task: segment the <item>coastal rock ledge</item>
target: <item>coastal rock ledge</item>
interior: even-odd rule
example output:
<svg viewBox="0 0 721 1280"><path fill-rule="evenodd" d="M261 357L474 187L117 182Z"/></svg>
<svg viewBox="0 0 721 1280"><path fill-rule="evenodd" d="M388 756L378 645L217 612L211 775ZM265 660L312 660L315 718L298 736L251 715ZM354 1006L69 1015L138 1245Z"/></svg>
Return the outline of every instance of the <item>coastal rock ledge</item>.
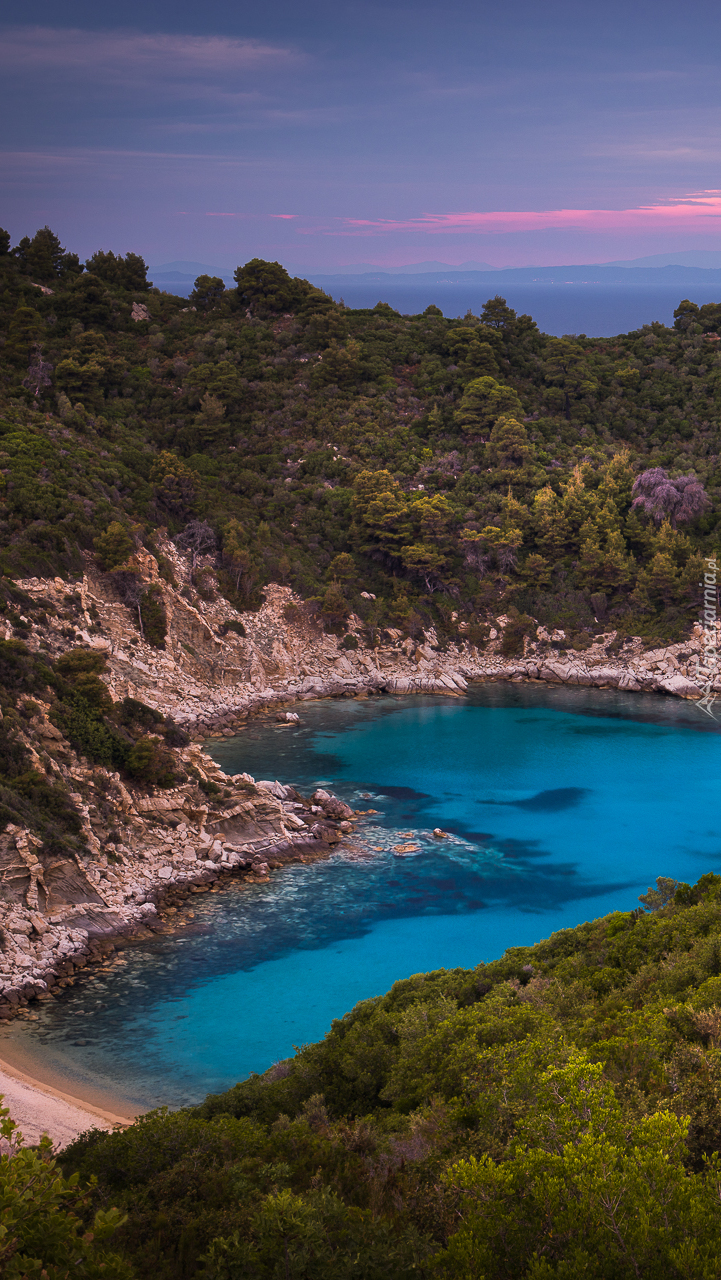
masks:
<svg viewBox="0 0 721 1280"><path fill-rule="evenodd" d="M541 681L554 684L651 692L702 701L701 714L721 692L721 677L701 678L702 632L698 626L685 641L648 651L639 637L621 642L614 631L599 633L585 650L573 650L562 631L525 636L522 654L509 658L504 637L509 618L496 619L482 648L463 639L443 643L432 628L412 639L390 628L371 641L359 618L350 615L344 636L326 635L289 588L270 584L258 612L239 613L219 595L203 600L193 591L188 563L170 541L163 541L164 577L154 556L139 552L137 567L163 607L168 629L162 648L152 647L138 631L137 618L115 593L111 575L101 575L91 563L81 581L30 579L16 584L35 604L15 627L5 620L4 640L16 639L53 659L72 648L99 650L106 662L103 678L114 701L134 698L173 720L190 736L190 745L175 750L185 782L171 789L133 787L119 776L78 756L40 705L21 725L21 738L37 768L53 772L71 798L82 823L84 853L52 857L34 833L11 823L0 835L0 1019L9 1017L72 980L75 971L108 954L120 937L168 928L163 911L231 876L258 881L287 861L322 856L353 830L354 815L347 805L321 791L307 799L277 782L257 782L249 775L226 776L198 744L211 736L233 736L251 715L274 713L279 724L296 722L299 713L289 709L311 698L427 694L461 697L471 681Z"/></svg>
<svg viewBox="0 0 721 1280"><path fill-rule="evenodd" d="M255 781L248 773L229 777L195 744L179 752L194 781L154 795L128 788L115 773L80 762L65 742L63 750L73 763L59 766L82 816L86 853L70 858L49 856L33 833L9 823L0 837L0 1018L9 1019L24 1009L30 1000L46 998L72 981L75 972L113 952L119 939L167 930L167 908L176 908L189 894L204 893L232 875L251 883L266 880L270 871L289 862L325 857L352 827L353 811L339 799L321 790L308 799L275 781Z"/></svg>

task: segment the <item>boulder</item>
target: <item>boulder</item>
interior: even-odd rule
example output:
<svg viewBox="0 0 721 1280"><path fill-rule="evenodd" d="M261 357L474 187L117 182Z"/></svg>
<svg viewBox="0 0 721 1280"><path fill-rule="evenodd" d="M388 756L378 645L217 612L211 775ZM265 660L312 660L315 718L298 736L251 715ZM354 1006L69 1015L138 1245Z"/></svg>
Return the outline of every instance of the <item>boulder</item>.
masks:
<svg viewBox="0 0 721 1280"><path fill-rule="evenodd" d="M701 696L701 691L697 685L687 678L677 672L672 675L659 681L659 688L673 695L688 698L697 698Z"/></svg>

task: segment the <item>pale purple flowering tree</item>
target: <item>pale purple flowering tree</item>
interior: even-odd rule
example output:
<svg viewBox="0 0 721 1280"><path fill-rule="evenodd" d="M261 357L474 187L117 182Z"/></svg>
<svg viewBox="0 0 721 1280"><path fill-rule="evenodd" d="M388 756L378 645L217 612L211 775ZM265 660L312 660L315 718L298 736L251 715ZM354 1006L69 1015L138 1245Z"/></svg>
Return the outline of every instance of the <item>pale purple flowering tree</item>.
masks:
<svg viewBox="0 0 721 1280"><path fill-rule="evenodd" d="M668 518L673 528L679 523L686 523L701 517L711 504L701 482L692 474L670 478L664 468L656 467L644 472L635 479L632 491L634 495L633 507L643 509L658 525Z"/></svg>

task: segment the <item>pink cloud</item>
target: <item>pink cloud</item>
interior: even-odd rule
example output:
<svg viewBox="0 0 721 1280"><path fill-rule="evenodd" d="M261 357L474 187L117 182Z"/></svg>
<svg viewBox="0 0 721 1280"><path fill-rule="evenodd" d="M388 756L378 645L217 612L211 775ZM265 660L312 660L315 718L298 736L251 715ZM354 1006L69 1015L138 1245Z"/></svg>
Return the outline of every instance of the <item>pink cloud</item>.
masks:
<svg viewBox="0 0 721 1280"><path fill-rule="evenodd" d="M236 213L228 212L206 212L205 216L212 217L234 218L238 216Z"/></svg>
<svg viewBox="0 0 721 1280"><path fill-rule="evenodd" d="M273 218L287 220L294 219L299 215L291 214L272 214L268 216Z"/></svg>
<svg viewBox="0 0 721 1280"><path fill-rule="evenodd" d="M429 234L497 233L544 230L552 228L586 230L600 232L672 230L693 231L721 231L721 190L709 190L672 198L666 202L619 210L601 209L561 209L557 210L470 212L427 214L405 220L383 219L341 219L346 234L370 235L398 231L424 231Z"/></svg>

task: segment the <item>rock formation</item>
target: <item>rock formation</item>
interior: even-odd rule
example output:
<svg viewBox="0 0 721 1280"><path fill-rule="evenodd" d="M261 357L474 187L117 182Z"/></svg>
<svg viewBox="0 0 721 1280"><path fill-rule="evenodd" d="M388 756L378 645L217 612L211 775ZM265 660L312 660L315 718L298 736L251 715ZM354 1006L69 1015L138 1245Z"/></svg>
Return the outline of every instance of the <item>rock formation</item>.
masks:
<svg viewBox="0 0 721 1280"><path fill-rule="evenodd" d="M269 586L259 612L239 614L220 596L201 600L192 587L187 563L170 541L161 548L177 579L173 586L159 575L157 559L145 552L136 557L143 579L160 594L167 618L165 649L152 648L139 634L136 619L115 593L112 580L89 565L82 582L27 580L17 584L44 607L37 621L21 617L22 638L29 648L56 656L74 645L102 650L108 662L104 677L114 701L130 696L175 719L195 741L178 752L187 781L169 790L132 787L117 774L79 758L48 718L49 707L36 704L32 719L23 722L22 739L37 767L52 772L69 791L82 821L86 856L50 858L33 832L8 824L0 837L0 1017L6 1017L112 947L116 936L158 927L158 908L230 875L260 879L288 860L324 855L351 829L354 815L347 805L320 790L307 801L280 783L224 774L198 744L210 736L233 736L251 715L273 712L278 720L297 720L291 706L313 698L425 693L461 696L471 681L503 679L657 692L694 700L721 692L721 677L700 680L701 629L684 642L648 652L638 638L619 646L615 632L601 634L583 652L567 647L564 632L538 629L517 658L503 657L506 617L497 619L484 648L461 642L441 645L432 629L415 640L388 629L373 648L365 643L360 621L351 615L346 640L326 634L307 617L289 588ZM6 623L5 640L16 634Z"/></svg>

